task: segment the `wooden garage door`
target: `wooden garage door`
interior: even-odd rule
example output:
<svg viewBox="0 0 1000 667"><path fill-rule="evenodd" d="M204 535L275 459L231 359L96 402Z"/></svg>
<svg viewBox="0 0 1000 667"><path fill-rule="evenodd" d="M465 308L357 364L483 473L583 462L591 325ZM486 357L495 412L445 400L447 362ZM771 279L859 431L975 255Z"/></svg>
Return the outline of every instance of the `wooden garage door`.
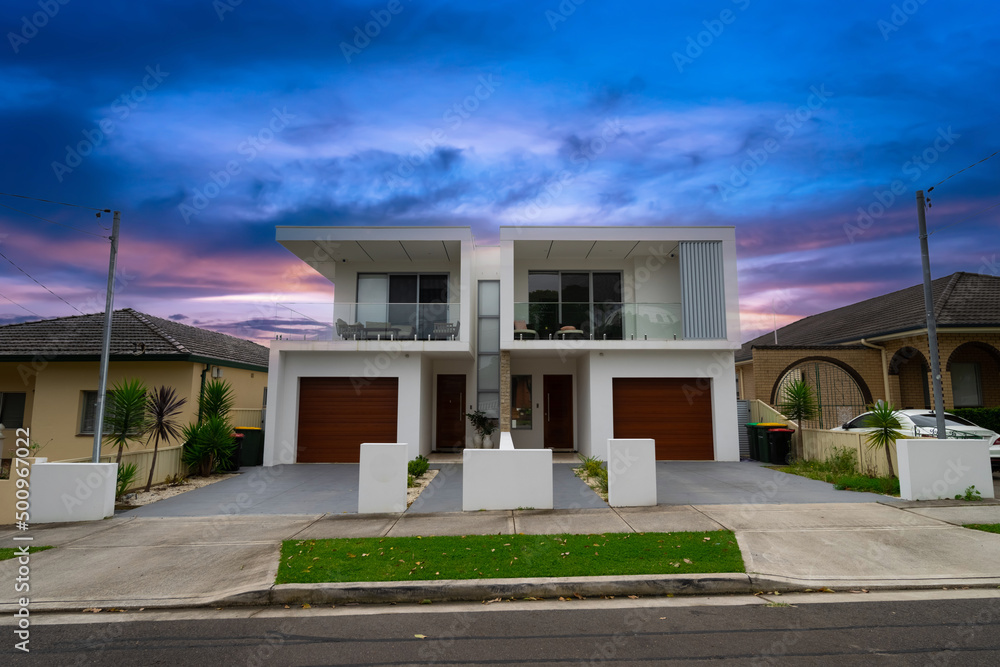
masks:
<svg viewBox="0 0 1000 667"><path fill-rule="evenodd" d="M364 442L396 442L397 436L398 378L357 379L338 377L300 378L297 454L297 462L358 462L360 457L360 444Z"/></svg>
<svg viewBox="0 0 1000 667"><path fill-rule="evenodd" d="M615 438L654 438L656 442L656 460L714 460L711 394L710 388L702 388L706 382L692 378L614 378L613 383L613 432Z"/></svg>

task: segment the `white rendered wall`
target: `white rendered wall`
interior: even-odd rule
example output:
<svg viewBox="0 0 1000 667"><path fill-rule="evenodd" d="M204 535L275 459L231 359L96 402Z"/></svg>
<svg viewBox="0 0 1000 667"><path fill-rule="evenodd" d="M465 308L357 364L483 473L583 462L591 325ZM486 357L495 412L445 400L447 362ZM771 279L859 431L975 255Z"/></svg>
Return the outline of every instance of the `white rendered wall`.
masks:
<svg viewBox="0 0 1000 667"><path fill-rule="evenodd" d="M607 448L608 492L608 503L613 507L646 506L655 506L657 502L655 458L655 441L651 439L610 439Z"/></svg>
<svg viewBox="0 0 1000 667"><path fill-rule="evenodd" d="M42 523L88 521L100 520L113 516L117 475L117 463L52 463L44 462L31 465L30 486L30 517L32 523Z"/></svg>
<svg viewBox="0 0 1000 667"><path fill-rule="evenodd" d="M405 511L407 506L407 476L408 448L406 443L362 443L360 448L358 514L373 513L399 513Z"/></svg>
<svg viewBox="0 0 1000 667"><path fill-rule="evenodd" d="M553 488L552 451L548 449L535 450L467 449L463 452L463 511L494 510L511 510L520 508L553 509Z"/></svg>
<svg viewBox="0 0 1000 667"><path fill-rule="evenodd" d="M732 351L638 351L624 351L590 352L591 392L590 405L581 407L582 415L590 420L590 438L588 443L581 443L579 450L582 454L602 458L606 456L606 442L614 437L612 408L613 404L612 378L662 378L702 378L711 383L712 403L712 420L715 461L739 461L739 442L737 424L734 356Z"/></svg>
<svg viewBox="0 0 1000 667"><path fill-rule="evenodd" d="M942 498L951 499L958 495L962 495L969 486L975 486L983 498L994 498L994 490L988 445L985 440L900 439L896 441L900 486L900 498L907 500L930 500Z"/></svg>
<svg viewBox="0 0 1000 667"><path fill-rule="evenodd" d="M282 342L272 343L268 382L268 412L265 429L264 466L295 462L298 418L299 377L398 377L397 442L409 442L409 459L430 452L429 429L422 426L423 419L429 420L431 395L421 377L421 354L385 351L378 353L336 352L324 351L322 343L307 345L315 349L282 350Z"/></svg>

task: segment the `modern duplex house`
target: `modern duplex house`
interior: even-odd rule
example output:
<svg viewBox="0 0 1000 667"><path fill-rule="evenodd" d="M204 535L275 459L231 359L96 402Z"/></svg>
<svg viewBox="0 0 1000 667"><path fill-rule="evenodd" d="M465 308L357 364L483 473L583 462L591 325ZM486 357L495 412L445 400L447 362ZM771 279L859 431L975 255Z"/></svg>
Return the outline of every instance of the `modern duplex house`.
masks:
<svg viewBox="0 0 1000 667"><path fill-rule="evenodd" d="M500 227L499 245L477 245L469 227L277 227L277 241L335 284L335 298L319 319L326 318L314 339L272 341L269 365L269 412L265 436L265 464L358 461L361 442L406 442L411 456L472 447L472 431L465 413L478 409L495 418L517 448L544 448L605 458L607 438L654 437L658 460L739 460L734 352L740 348L734 228L728 227Z"/></svg>

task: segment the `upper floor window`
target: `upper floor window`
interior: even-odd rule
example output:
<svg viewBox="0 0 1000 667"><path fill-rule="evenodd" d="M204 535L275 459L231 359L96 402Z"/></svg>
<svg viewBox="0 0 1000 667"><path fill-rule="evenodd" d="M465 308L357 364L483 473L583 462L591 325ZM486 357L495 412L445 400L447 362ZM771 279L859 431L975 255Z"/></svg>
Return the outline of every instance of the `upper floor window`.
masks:
<svg viewBox="0 0 1000 667"><path fill-rule="evenodd" d="M397 338L410 338L415 334L422 340L434 334L434 324L454 322L450 317L448 298L449 288L449 275L445 273L422 274L416 273L360 273L357 279L357 308L355 320L369 328L380 328L393 332Z"/></svg>
<svg viewBox="0 0 1000 667"><path fill-rule="evenodd" d="M580 336L618 340L622 339L622 273L618 271L590 272L581 271L530 271L528 278L530 328L537 332L539 338L546 339L560 330L580 332Z"/></svg>

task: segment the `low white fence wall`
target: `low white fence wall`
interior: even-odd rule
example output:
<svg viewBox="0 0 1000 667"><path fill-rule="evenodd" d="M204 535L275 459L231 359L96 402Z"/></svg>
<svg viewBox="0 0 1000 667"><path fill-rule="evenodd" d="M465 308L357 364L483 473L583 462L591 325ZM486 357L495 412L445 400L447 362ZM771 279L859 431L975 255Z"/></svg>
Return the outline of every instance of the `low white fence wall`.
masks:
<svg viewBox="0 0 1000 667"><path fill-rule="evenodd" d="M404 443L362 443L360 451L358 513L400 513L407 509L407 481L408 477L407 464L407 453L408 445Z"/></svg>
<svg viewBox="0 0 1000 667"><path fill-rule="evenodd" d="M988 443L982 440L958 439L909 439L898 441L899 462L900 498L908 500L932 500L942 498L950 499L963 494L968 487L974 486L983 498L994 498L994 491Z"/></svg>
<svg viewBox="0 0 1000 667"><path fill-rule="evenodd" d="M523 449L519 450L497 449L465 449L463 455L463 511L492 510L511 510L520 508L553 509L553 484L552 449Z"/></svg>
<svg viewBox="0 0 1000 667"><path fill-rule="evenodd" d="M30 488L30 523L68 522L101 520L114 515L117 465L113 463L54 463L42 462L31 465Z"/></svg>
<svg viewBox="0 0 1000 667"><path fill-rule="evenodd" d="M607 463L608 479L608 503L614 507L643 506L656 506L657 500L655 458L655 439L609 439Z"/></svg>

